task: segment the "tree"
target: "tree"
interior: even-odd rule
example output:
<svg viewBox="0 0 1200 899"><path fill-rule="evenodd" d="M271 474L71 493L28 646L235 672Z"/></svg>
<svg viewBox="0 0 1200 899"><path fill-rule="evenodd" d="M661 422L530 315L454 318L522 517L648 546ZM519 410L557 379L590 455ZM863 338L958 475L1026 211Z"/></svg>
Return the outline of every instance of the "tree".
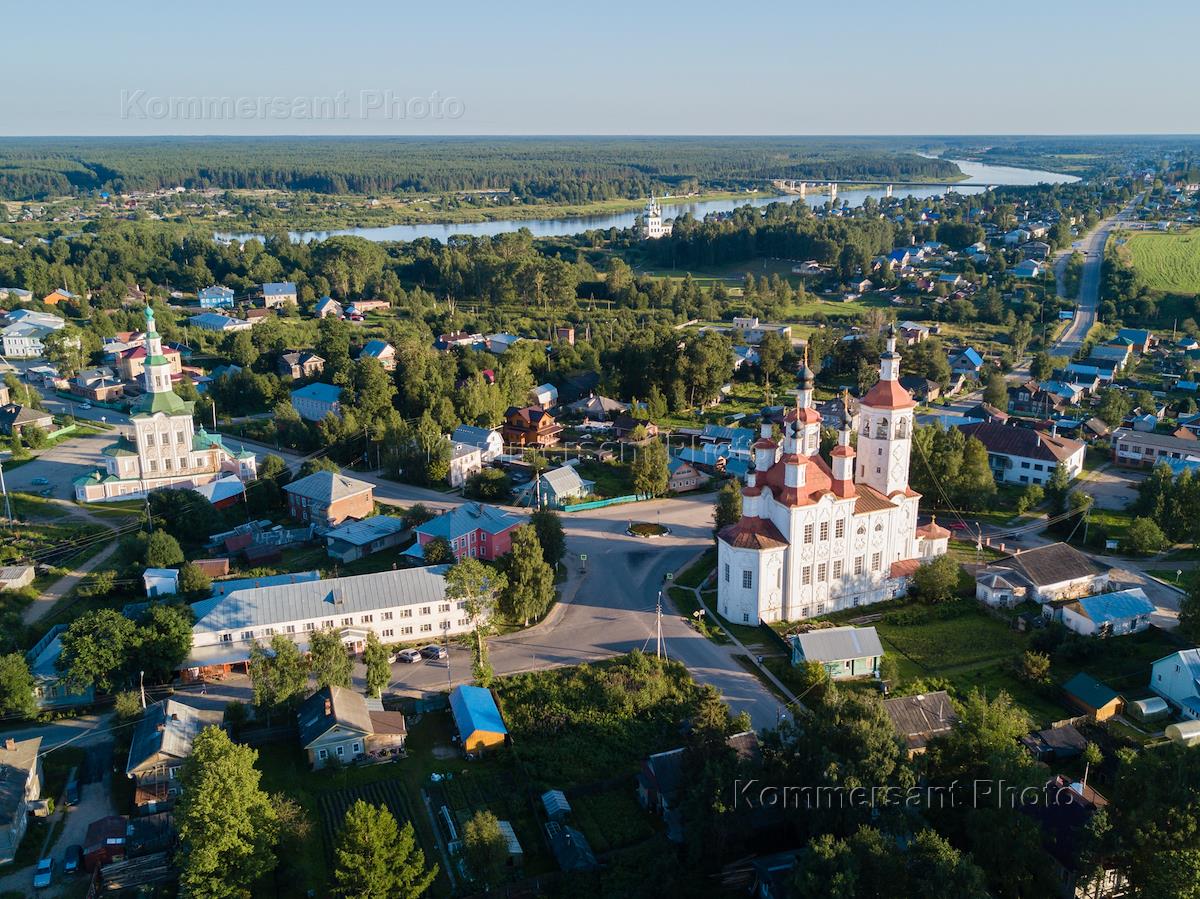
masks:
<svg viewBox="0 0 1200 899"><path fill-rule="evenodd" d="M431 565L437 565L454 562L455 557L454 552L449 542L445 537L436 536L423 545L423 556L426 562Z"/></svg>
<svg viewBox="0 0 1200 899"><path fill-rule="evenodd" d="M1007 408L1007 383L1002 373L997 370L992 369L987 376L985 383L983 395L983 401L1003 411Z"/></svg>
<svg viewBox="0 0 1200 899"><path fill-rule="evenodd" d="M287 464L283 458L275 454L267 454L259 465L257 471L259 480L268 479L275 481L281 487L290 482L292 476Z"/></svg>
<svg viewBox="0 0 1200 899"><path fill-rule="evenodd" d="M495 502L508 498L511 492L511 481L506 473L498 469L489 467L474 473L467 480L465 494L472 498L487 502Z"/></svg>
<svg viewBox="0 0 1200 899"><path fill-rule="evenodd" d="M498 881L502 876L508 860L507 842L500 828L498 819L491 811L480 810L465 824L463 832L463 848L469 868L476 880L488 884Z"/></svg>
<svg viewBox="0 0 1200 899"><path fill-rule="evenodd" d="M742 518L742 498L739 479L733 478L725 483L718 492L717 498L713 514L715 530L719 531L728 525L735 524Z"/></svg>
<svg viewBox="0 0 1200 899"><path fill-rule="evenodd" d="M1044 490L1040 485L1034 484L1029 484L1022 491L1018 498L1016 505L1016 510L1018 514L1022 514L1035 507L1043 501L1044 497Z"/></svg>
<svg viewBox="0 0 1200 899"><path fill-rule="evenodd" d="M369 631L363 656L363 660L366 668L366 680L367 692L369 696L379 697L389 681L391 672L388 653L374 631Z"/></svg>
<svg viewBox="0 0 1200 899"><path fill-rule="evenodd" d="M182 564L185 559L183 552L176 538L163 529L158 529L150 534L146 544L145 563L147 567L156 568L171 568Z"/></svg>
<svg viewBox="0 0 1200 899"><path fill-rule="evenodd" d="M1137 517L1129 524L1122 546L1124 551L1139 555L1145 555L1155 553L1162 550L1167 545L1167 540L1162 530L1153 520L1143 517Z"/></svg>
<svg viewBox="0 0 1200 899"><path fill-rule="evenodd" d="M1052 515L1060 514L1066 511L1068 496L1070 492L1070 476L1065 466L1058 464L1046 485L1044 492Z"/></svg>
<svg viewBox="0 0 1200 899"><path fill-rule="evenodd" d="M427 891L437 877L438 867L426 868L423 851L416 846L412 823L407 821L401 829L387 807L377 807L358 799L347 812L335 847L334 894L349 899L414 899Z"/></svg>
<svg viewBox="0 0 1200 899"><path fill-rule="evenodd" d="M299 477L303 478L311 474L323 471L329 471L335 473L339 473L342 469L335 461L326 456L321 456L309 459L302 463L299 473Z"/></svg>
<svg viewBox="0 0 1200 899"><path fill-rule="evenodd" d="M556 569L566 554L566 541L561 516L555 511L551 509L536 510L531 516L530 523L534 526L544 559L552 569Z"/></svg>
<svg viewBox="0 0 1200 899"><path fill-rule="evenodd" d="M250 650L249 671L252 680L254 704L268 713L277 708L287 707L304 694L308 681L308 662L293 641L286 636L280 634L272 637L269 652L256 643Z"/></svg>
<svg viewBox="0 0 1200 899"><path fill-rule="evenodd" d="M180 892L183 897L223 899L248 895L252 884L275 867L273 849L277 835L277 817L268 795L259 787L260 773L255 767L258 751L232 742L223 729L207 726L193 741L191 753L180 770L180 795L174 812L179 841L175 859L180 871Z"/></svg>
<svg viewBox="0 0 1200 899"><path fill-rule="evenodd" d="M996 487L986 448L980 440L973 436L968 436L962 446L962 455L958 475L952 484L953 493L960 507L967 509L977 509L986 508L988 501L996 494Z"/></svg>
<svg viewBox="0 0 1200 899"><path fill-rule="evenodd" d="M634 491L639 495L645 497L657 497L666 493L669 481L668 458L666 446L661 442L654 440L641 447L631 464L631 469Z"/></svg>
<svg viewBox="0 0 1200 899"><path fill-rule="evenodd" d="M206 594L211 590L212 580L199 566L192 562L187 562L180 568L179 579L179 591L185 594Z"/></svg>
<svg viewBox="0 0 1200 899"><path fill-rule="evenodd" d="M1179 621L1179 631L1193 643L1200 642L1200 578L1193 578L1191 585L1187 593L1180 602Z"/></svg>
<svg viewBox="0 0 1200 899"><path fill-rule="evenodd" d="M1130 410L1130 402L1123 391L1110 387L1101 392L1096 414L1100 418L1111 427L1118 427Z"/></svg>
<svg viewBox="0 0 1200 899"><path fill-rule="evenodd" d="M141 697L138 691L132 690L120 691L115 697L114 708L119 719L123 721L130 721L139 717L142 713Z"/></svg>
<svg viewBox="0 0 1200 899"><path fill-rule="evenodd" d="M72 688L79 692L94 687L102 691L109 691L125 677L131 652L137 645L137 625L114 609L101 609L86 613L75 620L60 637L62 650L55 667Z"/></svg>
<svg viewBox="0 0 1200 899"><path fill-rule="evenodd" d="M1033 650L1027 650L1022 654L1020 673L1023 678L1034 683L1048 683L1051 663L1050 658L1047 654Z"/></svg>
<svg viewBox="0 0 1200 899"><path fill-rule="evenodd" d="M178 604L156 603L150 607L142 617L135 636L137 665L156 680L165 681L182 666L192 647L192 627L194 623L194 616L189 606ZM131 669L134 660L130 659Z"/></svg>
<svg viewBox="0 0 1200 899"><path fill-rule="evenodd" d="M957 594L960 574L960 565L950 555L943 555L922 565L913 573L909 593L922 602L933 604L948 602L954 599Z"/></svg>
<svg viewBox="0 0 1200 899"><path fill-rule="evenodd" d="M502 572L490 569L477 559L470 557L465 557L452 566L446 575L446 597L464 602L468 616L472 621L476 635L475 664L477 671L484 674L483 679L487 679L488 664L483 636L485 629L495 616L499 596L507 589L507 580Z"/></svg>
<svg viewBox="0 0 1200 899"><path fill-rule="evenodd" d="M220 511L216 509L208 499L191 489L163 489L150 492L149 500L151 516L163 529L183 544L200 545L206 543L211 534L224 529L224 520Z"/></svg>
<svg viewBox="0 0 1200 899"><path fill-rule="evenodd" d="M333 686L350 688L353 666L353 662L343 642L341 629L323 628L322 630L311 632L309 636L309 654L311 670L317 681L319 687Z"/></svg>
<svg viewBox="0 0 1200 899"><path fill-rule="evenodd" d="M0 656L0 713L24 717L32 717L37 711L34 692L36 685L25 656L19 651Z"/></svg>
<svg viewBox="0 0 1200 899"><path fill-rule="evenodd" d="M552 568L545 560L535 527L531 523L515 528L512 534L510 551L505 558L504 563L507 584L501 598L501 605L506 615L514 620L521 620L526 627L530 618L540 618L549 607L554 597L554 574Z"/></svg>

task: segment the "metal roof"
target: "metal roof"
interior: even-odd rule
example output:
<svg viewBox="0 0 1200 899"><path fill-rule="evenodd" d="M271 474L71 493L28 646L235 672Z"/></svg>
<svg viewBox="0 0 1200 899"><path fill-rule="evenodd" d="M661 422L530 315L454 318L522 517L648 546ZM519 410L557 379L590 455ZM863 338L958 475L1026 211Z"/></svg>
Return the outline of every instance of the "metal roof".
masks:
<svg viewBox="0 0 1200 899"><path fill-rule="evenodd" d="M415 532L428 537L442 537L450 541L467 534L480 530L493 535L501 533L522 523L523 519L513 514L493 506L479 503L467 503L450 510L418 526Z"/></svg>
<svg viewBox="0 0 1200 899"><path fill-rule="evenodd" d="M271 296L295 294L297 290L295 282L273 282L271 283L266 283L262 285L264 296Z"/></svg>
<svg viewBox="0 0 1200 899"><path fill-rule="evenodd" d="M320 402L333 403L338 402L343 392L343 387L317 382L291 392L291 397L294 401L296 398L309 399Z"/></svg>
<svg viewBox="0 0 1200 899"><path fill-rule="evenodd" d="M1126 620L1140 616L1149 615L1155 611L1156 607L1146 596L1143 590L1137 587L1111 593L1083 597L1075 601L1074 605L1080 606L1083 614L1097 624Z"/></svg>
<svg viewBox="0 0 1200 899"><path fill-rule="evenodd" d="M874 627L857 628L846 626L811 631L807 633L794 635L793 639L798 643L804 659L810 661L828 662L869 657L883 656L884 652Z"/></svg>
<svg viewBox="0 0 1200 899"><path fill-rule="evenodd" d="M327 539L342 541L357 546L366 545L377 539L393 535L404 530L405 526L403 519L390 516L381 515L344 524L326 533Z"/></svg>
<svg viewBox="0 0 1200 899"><path fill-rule="evenodd" d="M160 754L177 759L186 759L190 754L194 738L207 726L219 726L222 720L222 711L215 709L201 710L172 699L167 699L150 707L145 711L134 732L127 765L127 774L132 774L145 763Z"/></svg>
<svg viewBox="0 0 1200 899"><path fill-rule="evenodd" d="M434 603L445 599L445 575L449 565L435 566L241 590L229 594L213 605L193 627L193 634L235 632L278 624L330 618L339 615L360 613L396 606Z"/></svg>
<svg viewBox="0 0 1200 899"><path fill-rule="evenodd" d="M473 734L480 731L490 733L507 734L507 730L490 691L484 688L470 685L460 685L450 693L450 703L453 715L460 734L464 741Z"/></svg>
<svg viewBox="0 0 1200 899"><path fill-rule="evenodd" d="M351 690L334 686L328 686L319 690L303 702L298 709L298 721L301 745L306 748L334 728L369 735L373 732L367 701L362 695Z"/></svg>
<svg viewBox="0 0 1200 899"><path fill-rule="evenodd" d="M1103 683L1090 676L1085 672L1079 672L1062 686L1065 692L1078 699L1093 709L1100 709L1114 700L1119 698L1119 694Z"/></svg>
<svg viewBox="0 0 1200 899"><path fill-rule="evenodd" d="M287 493L325 503L329 503L373 489L373 484L330 471L319 471L284 486Z"/></svg>

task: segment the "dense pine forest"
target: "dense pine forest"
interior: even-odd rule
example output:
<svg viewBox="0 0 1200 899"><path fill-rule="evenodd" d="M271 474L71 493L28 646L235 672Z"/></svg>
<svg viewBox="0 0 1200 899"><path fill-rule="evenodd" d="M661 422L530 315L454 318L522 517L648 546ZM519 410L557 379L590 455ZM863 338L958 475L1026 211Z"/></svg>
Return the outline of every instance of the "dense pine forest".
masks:
<svg viewBox="0 0 1200 899"><path fill-rule="evenodd" d="M96 191L150 190L167 187L242 189L270 188L328 193L434 193L464 190L512 190L516 195L545 202L572 203L708 188L727 189L761 186L772 178L951 180L961 173L952 162L920 156L901 140L889 138L386 138L188 138L0 138L0 199L35 199Z"/></svg>

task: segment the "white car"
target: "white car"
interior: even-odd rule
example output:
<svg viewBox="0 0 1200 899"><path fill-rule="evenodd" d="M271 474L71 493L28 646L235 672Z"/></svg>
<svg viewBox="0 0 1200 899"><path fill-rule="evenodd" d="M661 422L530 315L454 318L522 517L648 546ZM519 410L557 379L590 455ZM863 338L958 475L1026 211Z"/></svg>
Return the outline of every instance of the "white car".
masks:
<svg viewBox="0 0 1200 899"><path fill-rule="evenodd" d="M92 409L92 404L85 402L80 404L79 408L82 410L88 410Z"/></svg>
<svg viewBox="0 0 1200 899"><path fill-rule="evenodd" d="M394 657L395 661L412 664L421 662L423 659L421 651L414 649L405 649L397 652Z"/></svg>

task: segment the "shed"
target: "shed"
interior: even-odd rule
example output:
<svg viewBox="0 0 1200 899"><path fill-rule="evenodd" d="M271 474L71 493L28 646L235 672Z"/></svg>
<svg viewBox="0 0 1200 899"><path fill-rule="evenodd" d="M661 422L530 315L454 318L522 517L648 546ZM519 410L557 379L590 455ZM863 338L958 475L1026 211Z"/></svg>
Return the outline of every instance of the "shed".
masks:
<svg viewBox="0 0 1200 899"><path fill-rule="evenodd" d="M554 821L560 821L571 813L571 807L563 791L559 790L549 790L541 795L541 801L548 817Z"/></svg>
<svg viewBox="0 0 1200 899"><path fill-rule="evenodd" d="M862 676L877 676L880 662L884 653L875 628L846 626L815 630L792 636L792 664L797 665L803 662L814 661L821 663L833 679L838 679Z"/></svg>
<svg viewBox="0 0 1200 899"><path fill-rule="evenodd" d="M1095 721L1104 721L1121 712L1123 704L1121 697L1109 687L1084 672L1080 672L1064 684L1063 689L1072 703L1084 711Z"/></svg>
<svg viewBox="0 0 1200 899"><path fill-rule="evenodd" d="M469 685L460 685L450 693L450 705L463 749L469 754L504 745L507 738L507 731L500 712L490 691L480 687Z"/></svg>
<svg viewBox="0 0 1200 899"><path fill-rule="evenodd" d="M1032 732L1020 738L1022 745L1039 761L1049 762L1073 758L1082 754L1088 742L1076 728L1070 725L1063 725L1058 727Z"/></svg>

